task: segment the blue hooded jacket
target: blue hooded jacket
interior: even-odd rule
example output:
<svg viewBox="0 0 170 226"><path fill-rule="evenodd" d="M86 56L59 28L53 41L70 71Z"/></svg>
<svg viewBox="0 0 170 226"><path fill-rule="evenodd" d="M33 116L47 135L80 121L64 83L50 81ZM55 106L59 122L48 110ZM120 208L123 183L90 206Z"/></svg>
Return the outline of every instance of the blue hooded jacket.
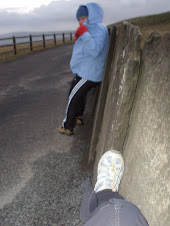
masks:
<svg viewBox="0 0 170 226"><path fill-rule="evenodd" d="M89 32L86 32L78 38L78 39L75 43L70 64L71 69L73 74L77 74L79 77L84 78L90 81L97 82L101 82L103 74L105 62L108 46L109 40L109 36L107 28L102 24L103 14L103 10L95 3L88 3L86 6L88 10L88 20L83 23L87 28Z"/></svg>

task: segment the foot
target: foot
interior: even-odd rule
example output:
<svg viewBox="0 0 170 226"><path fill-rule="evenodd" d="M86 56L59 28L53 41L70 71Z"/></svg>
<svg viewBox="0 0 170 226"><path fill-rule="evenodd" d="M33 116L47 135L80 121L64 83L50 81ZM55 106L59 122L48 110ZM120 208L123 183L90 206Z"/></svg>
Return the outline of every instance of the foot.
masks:
<svg viewBox="0 0 170 226"><path fill-rule="evenodd" d="M103 156L101 158L98 164L98 172L97 181L94 190L96 192L106 189L110 189L113 191L118 191L118 189L122 175L123 175L124 167L124 162L121 153L117 151L113 150L108 150L110 151L105 152Z"/></svg>
<svg viewBox="0 0 170 226"><path fill-rule="evenodd" d="M65 127L60 126L59 129L59 133L64 134L69 136L74 134L74 132L68 129L63 128Z"/></svg>
<svg viewBox="0 0 170 226"><path fill-rule="evenodd" d="M83 117L77 117L76 120L76 125L80 126L84 124Z"/></svg>

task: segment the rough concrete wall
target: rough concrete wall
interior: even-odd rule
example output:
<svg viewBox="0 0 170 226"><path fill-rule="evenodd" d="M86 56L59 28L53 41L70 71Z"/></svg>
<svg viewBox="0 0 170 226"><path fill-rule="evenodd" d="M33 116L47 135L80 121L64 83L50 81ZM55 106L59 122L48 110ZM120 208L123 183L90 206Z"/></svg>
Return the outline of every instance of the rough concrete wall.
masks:
<svg viewBox="0 0 170 226"><path fill-rule="evenodd" d="M111 69L115 46L116 38L116 28L114 25L111 30L110 36L110 40L109 45L107 57L105 66L104 75L103 81L100 88L98 100L97 104L95 111L95 118L93 126L93 130L90 148L89 157L89 162L93 161L95 158L96 144L97 146L100 131L101 127L101 120L103 117L104 109L107 95Z"/></svg>
<svg viewBox="0 0 170 226"><path fill-rule="evenodd" d="M114 59L112 63L111 68L109 84L106 101L104 109L104 115L97 114L95 120L97 120L101 127L98 142L95 147L96 153L95 165L94 169L94 178L96 178L96 168L98 161L101 156L107 149L112 148L122 150L123 145L125 140L126 134L128 128L130 115L134 98L135 91L138 78L139 71L140 49L141 35L137 27L127 23L125 23L120 27L118 29L118 33L115 50ZM93 138L97 134L93 134ZM103 101L100 98L99 101Z"/></svg>
<svg viewBox="0 0 170 226"><path fill-rule="evenodd" d="M125 23L119 27L113 59L109 66L110 68L109 74L105 76L99 98L98 109L96 113L92 140L91 142L92 146L89 161L96 154L94 169L94 178L93 183L96 183L96 173L98 161L104 152L111 148L121 150L125 161L125 172L120 187L120 194L140 208L151 226L168 226L170 221L169 211L170 177L169 167L170 163L169 159L170 135L170 54L169 50L170 42L170 35L169 33L162 37L157 33L153 33L146 42L141 52L140 50L141 36L139 31L135 26ZM95 128L99 128L98 132Z"/></svg>
<svg viewBox="0 0 170 226"><path fill-rule="evenodd" d="M170 183L169 161L170 135L170 53L169 49L170 43L170 33L162 37L158 33L153 33L145 44L142 54L140 73L136 96L128 134L123 153L125 164L125 170L120 189L120 193L127 199L133 202L140 208L151 225L156 226L164 225L168 226L170 222L170 218L168 209L169 205Z"/></svg>

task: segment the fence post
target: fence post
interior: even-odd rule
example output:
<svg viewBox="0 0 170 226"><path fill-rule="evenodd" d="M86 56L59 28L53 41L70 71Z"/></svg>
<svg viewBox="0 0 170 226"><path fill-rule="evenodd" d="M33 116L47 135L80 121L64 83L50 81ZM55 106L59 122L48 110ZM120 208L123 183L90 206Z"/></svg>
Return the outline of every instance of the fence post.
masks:
<svg viewBox="0 0 170 226"><path fill-rule="evenodd" d="M45 49L45 35L43 33L42 37L43 35L43 46Z"/></svg>
<svg viewBox="0 0 170 226"><path fill-rule="evenodd" d="M32 36L32 35L29 36L30 40L30 51L34 50L33 49Z"/></svg>
<svg viewBox="0 0 170 226"><path fill-rule="evenodd" d="M16 43L16 38L17 37L13 36L13 42L14 52L15 56L17 54Z"/></svg>
<svg viewBox="0 0 170 226"><path fill-rule="evenodd" d="M109 35L110 37L111 30L109 27L108 30Z"/></svg>
<svg viewBox="0 0 170 226"><path fill-rule="evenodd" d="M65 43L65 34L63 32L63 43Z"/></svg>
<svg viewBox="0 0 170 226"><path fill-rule="evenodd" d="M56 46L56 35L54 33L54 43Z"/></svg>
<svg viewBox="0 0 170 226"><path fill-rule="evenodd" d="M70 33L70 39L72 42L72 33Z"/></svg>

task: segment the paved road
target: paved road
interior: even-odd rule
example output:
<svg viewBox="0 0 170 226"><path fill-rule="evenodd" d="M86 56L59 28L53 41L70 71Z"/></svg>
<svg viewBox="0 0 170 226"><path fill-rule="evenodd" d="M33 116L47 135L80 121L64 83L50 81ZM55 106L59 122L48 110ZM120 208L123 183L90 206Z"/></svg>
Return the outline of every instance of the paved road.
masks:
<svg viewBox="0 0 170 226"><path fill-rule="evenodd" d="M73 77L69 68L69 63L73 45L67 45L37 53L0 66L0 225L81 225L79 218L79 210L83 190L82 185L86 178L91 177L91 171L87 169L87 154L89 149L92 118L92 112L87 108L85 125L75 129L75 136L67 137L59 134L57 128L61 124L64 114L68 91L70 82Z"/></svg>

